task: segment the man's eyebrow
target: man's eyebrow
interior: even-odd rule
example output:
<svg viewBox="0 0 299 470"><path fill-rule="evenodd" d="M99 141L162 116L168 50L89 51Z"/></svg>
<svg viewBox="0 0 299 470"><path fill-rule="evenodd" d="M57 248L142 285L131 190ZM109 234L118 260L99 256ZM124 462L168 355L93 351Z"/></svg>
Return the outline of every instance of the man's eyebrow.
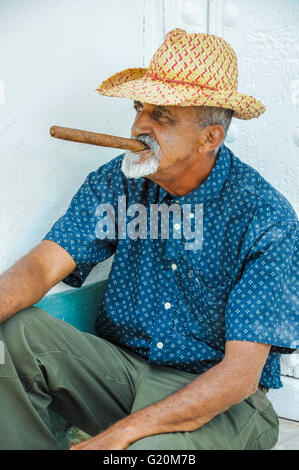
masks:
<svg viewBox="0 0 299 470"><path fill-rule="evenodd" d="M171 111L166 107L161 105L162 106L158 105L157 108L162 111L166 113L170 116L172 115Z"/></svg>
<svg viewBox="0 0 299 470"><path fill-rule="evenodd" d="M168 114L169 115L171 115L171 111L166 107L162 105L155 105L155 106L157 109L162 111ZM135 106L139 106L139 105L143 106L143 103L139 101L135 101L135 99L133 104L134 108Z"/></svg>

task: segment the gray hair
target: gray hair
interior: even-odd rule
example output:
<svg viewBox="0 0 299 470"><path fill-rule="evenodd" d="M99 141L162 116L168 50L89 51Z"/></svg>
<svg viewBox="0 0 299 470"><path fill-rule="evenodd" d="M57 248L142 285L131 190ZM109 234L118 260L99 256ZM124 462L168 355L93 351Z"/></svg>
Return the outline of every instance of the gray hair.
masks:
<svg viewBox="0 0 299 470"><path fill-rule="evenodd" d="M234 112L233 110L224 108L205 106L199 106L198 109L199 126L203 129L210 125L220 125L223 127L225 135L224 137L226 137Z"/></svg>

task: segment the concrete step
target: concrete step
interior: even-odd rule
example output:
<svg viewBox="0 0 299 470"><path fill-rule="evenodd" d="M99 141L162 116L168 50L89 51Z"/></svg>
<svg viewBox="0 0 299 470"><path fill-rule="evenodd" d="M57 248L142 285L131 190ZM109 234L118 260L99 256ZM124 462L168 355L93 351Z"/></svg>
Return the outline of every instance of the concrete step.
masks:
<svg viewBox="0 0 299 470"><path fill-rule="evenodd" d="M299 450L299 422L280 418L280 429L278 442L272 450Z"/></svg>

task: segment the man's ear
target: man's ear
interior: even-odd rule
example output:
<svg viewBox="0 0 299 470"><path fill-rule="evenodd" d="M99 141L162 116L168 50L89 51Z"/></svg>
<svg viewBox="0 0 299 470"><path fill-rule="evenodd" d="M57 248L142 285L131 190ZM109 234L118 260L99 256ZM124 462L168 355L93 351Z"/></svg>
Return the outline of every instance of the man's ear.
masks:
<svg viewBox="0 0 299 470"><path fill-rule="evenodd" d="M220 147L224 139L225 135L224 128L220 125L210 125L205 128L201 134L198 144L198 149L200 153L212 153L216 148Z"/></svg>

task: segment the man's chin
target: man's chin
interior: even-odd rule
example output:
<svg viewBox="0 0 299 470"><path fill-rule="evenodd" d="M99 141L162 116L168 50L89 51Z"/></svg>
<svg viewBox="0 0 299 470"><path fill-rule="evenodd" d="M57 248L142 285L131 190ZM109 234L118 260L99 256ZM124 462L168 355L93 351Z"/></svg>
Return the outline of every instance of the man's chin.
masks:
<svg viewBox="0 0 299 470"><path fill-rule="evenodd" d="M122 161L121 170L127 178L133 178L137 179L153 175L156 173L159 167L159 162L156 158L151 151L147 150L148 151L144 151L144 155L137 154L130 152L126 152L125 156Z"/></svg>
<svg viewBox="0 0 299 470"><path fill-rule="evenodd" d="M153 158L154 160L155 158L155 157L150 149L147 149L135 155L138 155L138 159L135 162L136 165L138 165L142 164L147 161L148 161Z"/></svg>

